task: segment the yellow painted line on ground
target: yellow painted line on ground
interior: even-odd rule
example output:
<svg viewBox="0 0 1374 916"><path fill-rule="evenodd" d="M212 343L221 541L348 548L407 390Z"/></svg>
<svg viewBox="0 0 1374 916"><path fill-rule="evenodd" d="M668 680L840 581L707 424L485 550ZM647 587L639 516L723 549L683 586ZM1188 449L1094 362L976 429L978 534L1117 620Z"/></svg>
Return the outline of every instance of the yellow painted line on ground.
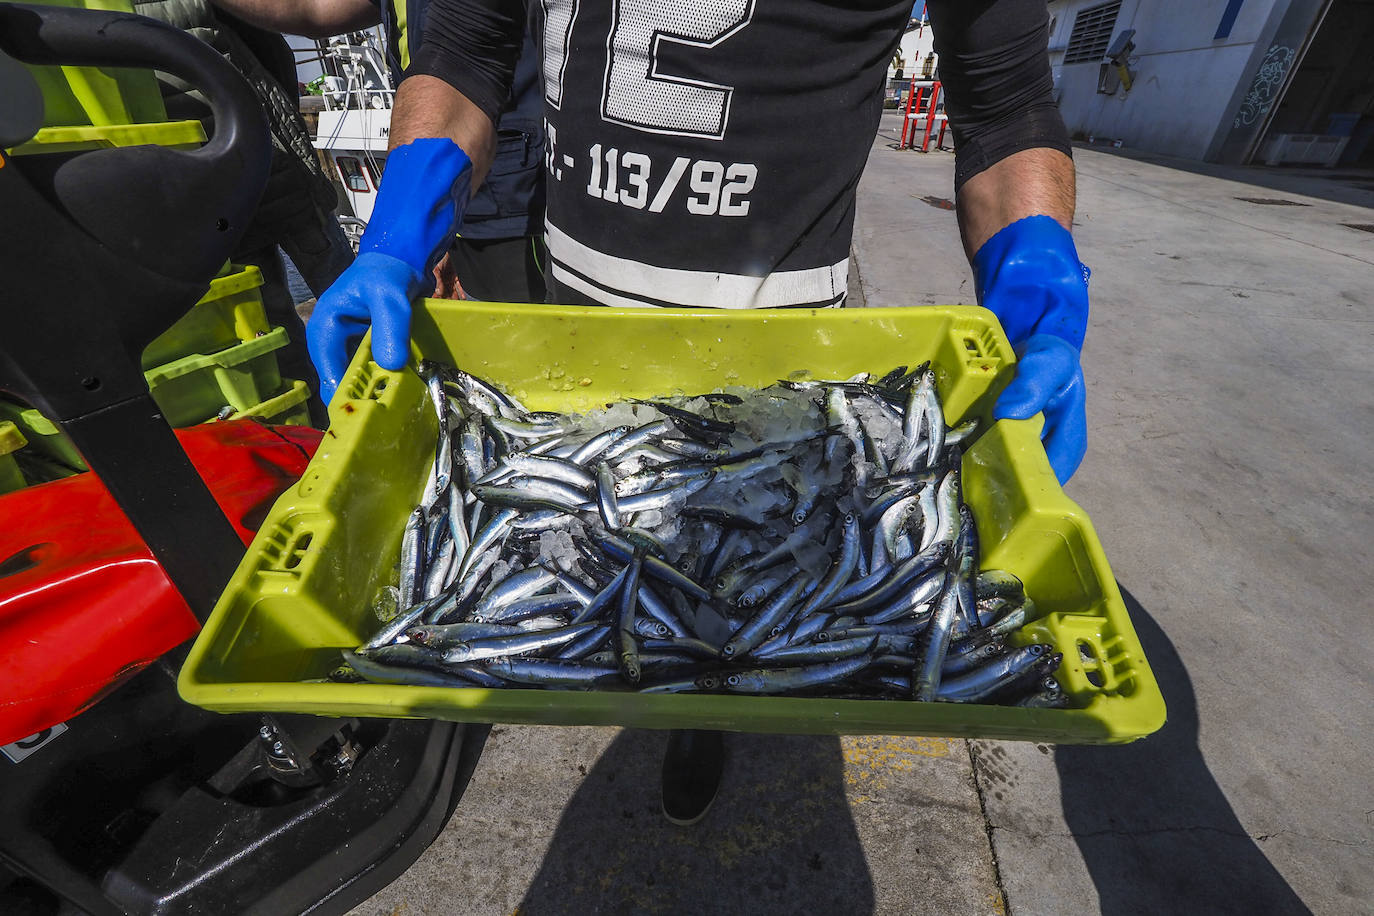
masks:
<svg viewBox="0 0 1374 916"><path fill-rule="evenodd" d="M917 767L921 759L938 759L950 757L957 739L913 736L863 736L842 736L841 745L845 765L844 774L851 804L863 804L873 800L876 794L887 788L889 774L907 772Z"/></svg>

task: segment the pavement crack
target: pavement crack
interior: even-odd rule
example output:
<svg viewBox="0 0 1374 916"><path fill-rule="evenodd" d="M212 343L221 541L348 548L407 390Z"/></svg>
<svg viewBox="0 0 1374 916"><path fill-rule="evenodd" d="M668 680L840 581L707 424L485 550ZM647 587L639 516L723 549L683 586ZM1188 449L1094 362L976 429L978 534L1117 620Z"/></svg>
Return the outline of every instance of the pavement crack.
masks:
<svg viewBox="0 0 1374 916"><path fill-rule="evenodd" d="M849 285L854 293L856 293L859 301L846 303L850 306L867 307L867 291L864 287L862 271L856 246L851 245L850 254L850 268L854 273L854 279Z"/></svg>
<svg viewBox="0 0 1374 916"><path fill-rule="evenodd" d="M1252 835L1253 839L1262 842L1274 838L1285 835L1307 840L1330 843L1351 848L1361 848L1370 845L1370 840L1360 840L1352 841L1324 835L1310 834L1287 830L1278 830L1271 833L1258 834Z"/></svg>
<svg viewBox="0 0 1374 916"><path fill-rule="evenodd" d="M963 741L969 759L970 774L978 801L987 839L989 854L991 859L994 883L1001 904L1000 911L1004 913L1010 912L1007 896L1002 878L1001 870L993 835L994 827L988 815L985 794L979 774L978 758L971 741Z"/></svg>
<svg viewBox="0 0 1374 916"><path fill-rule="evenodd" d="M1072 838L1076 840L1110 836L1136 838L1159 835L1199 832L1213 833L1260 842L1286 835L1308 840L1326 842L1348 847L1357 848L1368 846L1369 840L1350 841L1328 836L1302 833L1284 829L1254 834L1208 825L1194 825L1141 829L1110 828L1086 832L1060 831L1028 832L1006 825L996 825L988 821L989 835L997 830L1018 834L1030 840L1046 838Z"/></svg>

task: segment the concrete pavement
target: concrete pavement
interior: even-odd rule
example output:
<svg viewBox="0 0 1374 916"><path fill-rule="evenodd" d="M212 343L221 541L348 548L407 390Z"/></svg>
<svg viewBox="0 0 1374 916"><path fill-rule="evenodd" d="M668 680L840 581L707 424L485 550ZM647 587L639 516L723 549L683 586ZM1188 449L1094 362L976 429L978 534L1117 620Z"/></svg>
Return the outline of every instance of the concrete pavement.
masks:
<svg viewBox="0 0 1374 916"><path fill-rule="evenodd" d="M916 899L945 914L998 913L1000 899L965 742L921 738L739 735L729 737L727 775L716 803L703 822L686 830L667 823L659 809L659 770L666 733L636 730L496 726L465 796L446 831L409 871L357 912L384 914L521 914L828 913L909 912Z"/></svg>
<svg viewBox="0 0 1374 916"><path fill-rule="evenodd" d="M1348 227L1374 223L1373 179L1198 167L1115 150L1079 149L1079 251L1094 270L1092 323L1084 353L1091 435L1088 457L1067 490L1093 517L1170 708L1170 721L1157 736L1120 748L1053 748L1033 744L900 738L735 737L726 784L708 818L692 829L670 828L656 811L661 733L498 726L448 830L405 875L358 909L357 913L755 913L1374 912L1374 782L1369 777L1374 740L1370 549L1374 526L1374 357L1374 233ZM892 151L896 120L888 116L861 184L852 279L868 306L974 301L951 209L953 156Z"/></svg>
<svg viewBox="0 0 1374 916"><path fill-rule="evenodd" d="M1334 178L1332 173L1217 168L1098 148L1077 150L1079 201L1075 233L1082 258L1093 268L1093 316L1084 353L1091 435L1087 459L1067 490L1092 515L1170 708L1170 722L1160 734L1125 748L1061 748L1048 756L1025 744L972 743L1002 883L1012 913L1109 912L1372 912L1374 890L1371 672L1371 577L1366 563L1374 522L1370 444L1374 429L1374 234L1350 227L1374 222L1374 175ZM870 304L885 305L911 276L935 275L940 301L970 301L963 271L940 273L957 251L952 213L902 202L948 195L951 158L889 151L880 136L861 190L877 182L889 192L862 196L856 250ZM896 244L907 222L933 231L930 247Z"/></svg>

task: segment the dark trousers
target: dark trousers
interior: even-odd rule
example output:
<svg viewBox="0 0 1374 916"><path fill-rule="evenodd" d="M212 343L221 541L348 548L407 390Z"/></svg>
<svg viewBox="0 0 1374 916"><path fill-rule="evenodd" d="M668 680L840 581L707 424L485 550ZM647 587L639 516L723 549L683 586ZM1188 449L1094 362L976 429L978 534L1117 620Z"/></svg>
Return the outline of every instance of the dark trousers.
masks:
<svg viewBox="0 0 1374 916"><path fill-rule="evenodd" d="M547 263L546 249L542 235L510 239L484 240L458 238L450 249L450 262L466 297L482 301L524 303L543 303L546 299L544 270Z"/></svg>

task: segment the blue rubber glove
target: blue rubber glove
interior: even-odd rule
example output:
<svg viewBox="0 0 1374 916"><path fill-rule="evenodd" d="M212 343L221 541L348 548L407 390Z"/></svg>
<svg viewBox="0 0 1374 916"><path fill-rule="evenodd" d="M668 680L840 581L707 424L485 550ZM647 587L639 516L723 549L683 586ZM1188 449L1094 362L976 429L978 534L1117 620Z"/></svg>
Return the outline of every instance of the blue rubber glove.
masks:
<svg viewBox="0 0 1374 916"><path fill-rule="evenodd" d="M1019 220L998 231L974 254L973 265L979 302L997 316L1019 357L1015 379L1003 392L994 408L995 419L1026 419L1041 411L1046 416L1042 436L1050 463L1061 483L1067 482L1078 467L1086 451L1087 426L1080 354L1088 318L1088 268L1080 262L1070 233L1049 215L1038 215Z"/></svg>
<svg viewBox="0 0 1374 916"><path fill-rule="evenodd" d="M383 180L356 259L320 298L308 323L306 335L310 356L319 374L323 400L330 403L360 338L372 324L372 356L383 369L400 370L408 359L412 300L433 290L432 272L457 230L470 195L472 168L468 155L448 138L418 139L389 153Z"/></svg>

